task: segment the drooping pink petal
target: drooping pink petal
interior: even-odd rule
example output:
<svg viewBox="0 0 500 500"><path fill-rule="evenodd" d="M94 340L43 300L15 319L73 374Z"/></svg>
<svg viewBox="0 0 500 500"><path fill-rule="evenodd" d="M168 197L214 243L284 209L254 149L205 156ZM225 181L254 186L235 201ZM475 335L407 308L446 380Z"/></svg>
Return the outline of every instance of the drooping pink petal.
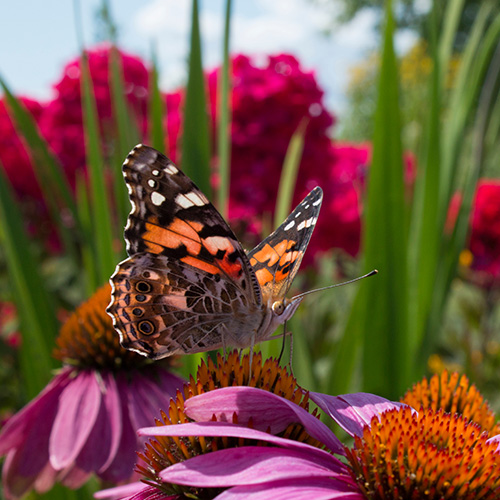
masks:
<svg viewBox="0 0 500 500"><path fill-rule="evenodd" d="M26 438L27 430L39 424L40 420L47 422L48 410L56 408L61 393L68 383L72 373L72 369L63 369L58 375L53 378L41 393L21 410L9 419L0 432L0 456L5 454L12 448L19 446Z"/></svg>
<svg viewBox="0 0 500 500"><path fill-rule="evenodd" d="M87 441L97 418L101 404L101 391L93 371L80 371L78 374L64 390L60 397L60 410L55 419L51 434L49 445L49 454L52 465L56 469L64 469L74 461Z"/></svg>
<svg viewBox="0 0 500 500"><path fill-rule="evenodd" d="M185 461L171 465L159 473L164 482L169 483L208 488L229 487L239 485L247 485L286 479L322 477L330 477L337 474L329 466L330 460L320 460L317 456L311 457L307 453L279 448L256 446L247 446L219 450L211 453L195 456ZM343 479L352 481L346 468L342 474Z"/></svg>
<svg viewBox="0 0 500 500"><path fill-rule="evenodd" d="M186 381L180 377L164 369L160 368L156 370L156 377L155 381L160 389L164 395L168 395L173 398L175 398L177 391L182 389Z"/></svg>
<svg viewBox="0 0 500 500"><path fill-rule="evenodd" d="M310 435L321 442L335 453L344 453L342 444L327 426L295 403L267 391L251 387L236 386L223 388L212 391L187 399L185 403L185 411L188 416L198 422L211 420L214 414L219 421L232 421L233 414L237 414L239 424L247 424L251 418L254 428L262 430L270 429L271 433L275 434L281 432L291 423L301 423Z"/></svg>
<svg viewBox="0 0 500 500"><path fill-rule="evenodd" d="M119 446L112 461L108 462L105 469L103 466L98 475L101 479L115 484L127 480L132 476L136 457L135 452L139 449L136 432L130 420L128 409L128 382L125 376L120 374L116 379L117 385L118 395L120 399L120 410L122 418L122 429Z"/></svg>
<svg viewBox="0 0 500 500"><path fill-rule="evenodd" d="M72 464L64 470L59 472L57 478L58 481L68 488L73 489L77 489L84 485L92 475L93 471L85 470L81 468L74 464Z"/></svg>
<svg viewBox="0 0 500 500"><path fill-rule="evenodd" d="M101 376L103 380L105 391L103 395L103 402L106 409L109 426L110 439L109 446L109 453L105 462L98 471L106 470L110 463L115 459L120 443L123 427L120 396L118 392L118 388L114 374L107 372L102 372Z"/></svg>
<svg viewBox="0 0 500 500"><path fill-rule="evenodd" d="M180 500L186 497L180 495L168 495L157 488L150 486L148 486L141 491L123 500Z"/></svg>
<svg viewBox="0 0 500 500"><path fill-rule="evenodd" d="M158 386L155 380L141 373L137 373L130 381L128 394L129 400L129 411L132 424L135 429L150 425L154 423L155 419L160 418L160 410L168 409L169 402L172 395L168 393L164 393Z"/></svg>
<svg viewBox="0 0 500 500"><path fill-rule="evenodd" d="M260 440L268 442L286 449L299 451L308 455L314 460L327 461L329 469L343 475L345 470L345 466L342 462L332 455L324 450L309 445L305 443L279 437L265 432L234 424L222 422L211 422L190 423L164 426L158 426L140 429L137 433L144 436L196 436L215 437L222 436Z"/></svg>
<svg viewBox="0 0 500 500"><path fill-rule="evenodd" d="M26 421L20 423L23 433L23 440L7 453L2 472L2 483L6 497L12 496L21 497L38 482L41 492L50 489L55 482L55 472L49 461L49 442L52 426L58 410L59 396L67 382L66 375L59 381L61 385L56 384L52 385L53 390L44 391L44 398L37 398L36 404L32 405L29 411L25 411Z"/></svg>
<svg viewBox="0 0 500 500"><path fill-rule="evenodd" d="M392 402L382 397L367 393L356 393L337 396L332 396L320 393L309 392L310 400L315 402L320 408L331 416L346 432L352 436L362 436L364 427L369 425L373 416L379 416L384 412L392 409L396 409L407 405L397 402Z"/></svg>
<svg viewBox="0 0 500 500"><path fill-rule="evenodd" d="M268 483L245 486L238 486L226 490L217 496L214 500L322 500L364 500L365 498L358 489L355 489L350 485L333 478L313 478L311 479L285 480Z"/></svg>

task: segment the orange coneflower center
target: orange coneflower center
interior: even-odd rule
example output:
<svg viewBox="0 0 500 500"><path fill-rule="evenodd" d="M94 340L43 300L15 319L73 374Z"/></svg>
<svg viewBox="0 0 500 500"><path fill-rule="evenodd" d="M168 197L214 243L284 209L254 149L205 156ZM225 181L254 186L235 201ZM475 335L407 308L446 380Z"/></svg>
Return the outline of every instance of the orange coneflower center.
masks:
<svg viewBox="0 0 500 500"><path fill-rule="evenodd" d="M95 292L92 296L75 310L64 323L56 340L57 345L53 353L54 357L66 363L83 368L110 369L114 370L140 367L150 362L147 358L121 347L118 334L113 327L112 321L106 312L111 296L111 286L106 284Z"/></svg>
<svg viewBox="0 0 500 500"><path fill-rule="evenodd" d="M500 453L496 451L498 445L491 442L487 444L488 434L478 425L457 414L452 415L441 410L422 409L418 414L408 407L404 407L399 410L392 410L372 419L371 426L365 427L362 438L356 437L354 448L345 450L353 470L353 475L367 498L375 500L390 499L407 500L422 499L431 500L452 499L471 500L476 499L491 500L500 498Z"/></svg>
<svg viewBox="0 0 500 500"><path fill-rule="evenodd" d="M423 408L429 408L435 411L440 409L452 414L457 413L479 425L492 436L500 433L500 423L496 422L495 414L491 410L488 404L475 386L470 384L468 378L455 372L450 374L445 370L439 375L434 375L428 382L426 378L414 385L404 396L401 401L416 409Z"/></svg>
<svg viewBox="0 0 500 500"><path fill-rule="evenodd" d="M274 359L267 359L264 363L260 353L254 355L251 370L249 364L249 355L244 355L241 360L236 350L224 359L218 354L216 364L210 358L206 365L203 361L198 369L196 379L192 377L181 393L179 392L175 401L171 400L168 412L161 412L161 421L155 422L159 426L190 422L184 411L184 401L194 396L219 388L235 386L248 386L261 388L294 402L308 411L309 405L308 392L299 387L294 377ZM143 481L156 486L168 494L185 495L190 498L213 498L218 493L213 490L194 488L162 483L158 473L170 465L198 455L221 449L257 444L249 439L189 437L183 438L158 436L147 443L144 453L138 454L143 464L138 464L137 471L147 478ZM314 446L320 446L319 442L309 436L300 424L292 424L280 434L280 436L309 443ZM260 441L259 445L264 446L268 444ZM237 423L236 417L232 420Z"/></svg>

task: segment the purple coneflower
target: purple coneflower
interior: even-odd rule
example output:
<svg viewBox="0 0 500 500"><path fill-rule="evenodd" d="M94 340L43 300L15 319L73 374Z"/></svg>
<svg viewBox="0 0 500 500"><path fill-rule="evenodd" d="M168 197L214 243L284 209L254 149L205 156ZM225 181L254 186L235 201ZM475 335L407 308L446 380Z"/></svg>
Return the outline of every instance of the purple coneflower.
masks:
<svg viewBox="0 0 500 500"><path fill-rule="evenodd" d="M56 481L70 488L79 488L93 473L107 483L116 484L130 479L136 459L135 451L143 447L144 440L136 436L137 429L151 423L161 408L167 406L170 399L183 384L182 380L157 363L152 365L146 358L121 348L110 318L105 311L110 299L111 288L108 284L100 289L71 315L62 327L54 354L65 365L37 397L6 422L0 434L0 455L6 455L2 473L2 482L5 498L19 498L31 489L41 492L49 491Z"/></svg>
<svg viewBox="0 0 500 500"><path fill-rule="evenodd" d="M343 446L328 427L303 407L278 395L253 387L225 387L188 398L182 402L182 418L179 418L179 404L172 404L169 412L157 426L139 430L140 435L152 437L142 458L145 463L137 469L147 477L143 482L98 493L96 498L125 498L129 500L175 500L187 498L227 500L374 499L498 499L500 495L500 436L492 437L477 424L463 416L422 407L419 412L404 404L390 402L377 396L360 393L336 397L310 392L309 397L355 439L352 447Z"/></svg>

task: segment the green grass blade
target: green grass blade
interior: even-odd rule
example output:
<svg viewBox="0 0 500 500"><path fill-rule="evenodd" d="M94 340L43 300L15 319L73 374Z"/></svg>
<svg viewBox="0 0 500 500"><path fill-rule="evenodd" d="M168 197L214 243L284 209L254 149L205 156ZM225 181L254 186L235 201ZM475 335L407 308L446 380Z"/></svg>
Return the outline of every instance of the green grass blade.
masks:
<svg viewBox="0 0 500 500"><path fill-rule="evenodd" d="M90 191L90 201L92 212L93 233L94 237L96 262L98 273L98 282L106 282L116 266L116 259L113 251L112 242L113 231L105 181L105 165L101 150L99 126L97 112L87 58L84 52L81 60L82 76L81 82L82 86L82 101L84 121L87 164L89 169Z"/></svg>
<svg viewBox="0 0 500 500"><path fill-rule="evenodd" d="M111 96L115 121L117 132L117 145L113 163L114 180L114 187L117 213L120 223L124 223L130 209L130 205L127 190L123 178L122 170L121 166L127 155L134 146L140 142L140 135L136 119L125 98L123 74L120 54L116 46L112 46L110 54Z"/></svg>
<svg viewBox="0 0 500 500"><path fill-rule="evenodd" d="M83 264L85 271L84 276L86 296L91 296L100 284L95 249L93 244L92 217L86 181L83 175L78 175L76 181L76 194L78 211L84 236L81 246L81 252Z"/></svg>
<svg viewBox="0 0 500 500"><path fill-rule="evenodd" d="M438 55L437 38L438 24L437 7L435 3L430 20L431 24L430 29L430 49L433 55L434 66L429 85L429 111L427 119L425 142L423 148L423 152L418 162L419 166L419 174L416 181L409 242L408 248L409 268L409 319L408 326L410 330L409 340L412 344L411 349L414 353L422 338L432 303L442 235L442 228L435 222L440 219L439 205L441 158L441 125L442 93L443 86L442 79L443 73Z"/></svg>
<svg viewBox="0 0 500 500"><path fill-rule="evenodd" d="M21 369L25 383L27 396L32 398L44 387L50 378L52 369L55 365L50 355L58 328L54 305L51 302L43 280L39 273L41 266L30 249L29 239L24 230L24 223L4 172L0 165L0 240L5 256L10 283L20 319L22 332L22 343L20 351Z"/></svg>
<svg viewBox="0 0 500 500"><path fill-rule="evenodd" d="M209 131L204 78L202 63L200 33L199 29L198 0L193 0L192 7L192 21L188 79L184 107L184 121L182 137L182 169L209 198L211 193L210 178L210 148Z"/></svg>
<svg viewBox="0 0 500 500"><path fill-rule="evenodd" d="M292 136L288 146L284 162L278 191L274 222L274 227L277 228L286 218L290 213L292 209L292 202L296 181L304 147L304 137L308 122L308 119L303 119Z"/></svg>
<svg viewBox="0 0 500 500"><path fill-rule="evenodd" d="M218 209L227 220L228 212L230 177L231 127L230 81L229 39L230 35L231 0L226 0L225 24L223 46L223 63L220 71L219 82L218 117L219 117L218 132L219 185L218 192Z"/></svg>
<svg viewBox="0 0 500 500"><path fill-rule="evenodd" d="M407 309L408 305L407 292L406 244L407 236L404 193L401 136L398 95L398 74L393 44L394 25L390 2L386 9L386 25L384 35L384 42L378 87L378 96L375 117L375 132L373 142L373 155L367 192L364 234L365 267L367 271L377 268L380 274L361 283L363 301L360 305L363 345L363 390L394 398L403 393L409 383L409 370L410 362L408 348Z"/></svg>
<svg viewBox="0 0 500 500"><path fill-rule="evenodd" d="M152 67L150 75L150 90L149 113L149 135L152 147L160 151L168 153L165 143L166 134L164 129L163 122L166 112L164 99L159 87L159 76L157 66L156 53L153 51L152 62Z"/></svg>

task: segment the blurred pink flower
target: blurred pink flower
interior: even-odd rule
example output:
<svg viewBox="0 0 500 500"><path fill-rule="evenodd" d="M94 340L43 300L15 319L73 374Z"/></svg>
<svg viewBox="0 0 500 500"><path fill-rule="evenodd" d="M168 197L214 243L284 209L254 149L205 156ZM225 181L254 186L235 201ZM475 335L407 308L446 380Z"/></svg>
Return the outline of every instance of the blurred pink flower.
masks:
<svg viewBox="0 0 500 500"><path fill-rule="evenodd" d="M8 108L4 97L0 102L0 161L15 191L22 198L29 197L37 199L41 198L41 192L33 169L33 165L28 150L25 146L24 138L17 133L10 110ZM40 119L43 109L42 105L36 101L22 96L20 99L22 103L33 117L37 123Z"/></svg>

